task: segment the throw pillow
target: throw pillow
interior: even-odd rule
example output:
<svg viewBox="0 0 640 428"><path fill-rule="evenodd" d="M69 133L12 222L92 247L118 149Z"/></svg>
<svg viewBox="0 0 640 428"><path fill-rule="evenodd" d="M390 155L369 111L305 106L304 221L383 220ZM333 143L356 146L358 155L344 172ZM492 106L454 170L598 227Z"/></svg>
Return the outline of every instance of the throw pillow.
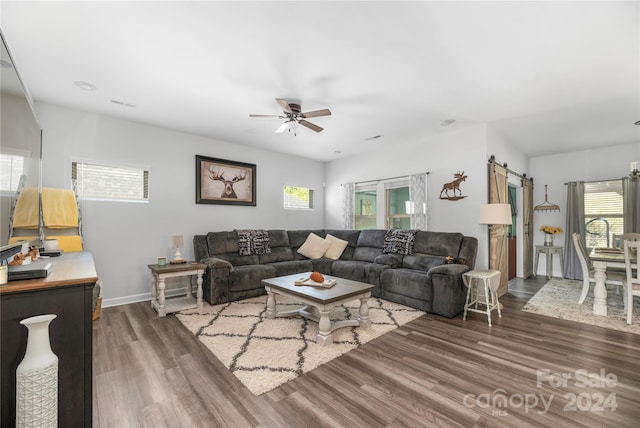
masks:
<svg viewBox="0 0 640 428"><path fill-rule="evenodd" d="M300 254L308 258L313 259L321 258L325 253L331 244L330 242L318 236L311 232L303 244L297 251Z"/></svg>
<svg viewBox="0 0 640 428"><path fill-rule="evenodd" d="M257 230L253 232L252 241L252 253L260 255L263 254L270 254L271 250L269 244L269 233L265 230Z"/></svg>
<svg viewBox="0 0 640 428"><path fill-rule="evenodd" d="M347 246L348 242L344 240L338 238L328 233L325 239L331 244L324 254L324 257L335 260L339 259L341 255Z"/></svg>
<svg viewBox="0 0 640 428"><path fill-rule="evenodd" d="M251 244L252 238L251 230L236 230L237 235L238 239L237 238L238 243L239 255L243 256L247 256L252 254L251 248Z"/></svg>
<svg viewBox="0 0 640 428"><path fill-rule="evenodd" d="M415 234L418 230L409 230L391 229L386 232L385 236L385 240L382 252L386 254L391 253L396 253L404 255L409 255L413 253L413 246L415 239Z"/></svg>
<svg viewBox="0 0 640 428"><path fill-rule="evenodd" d="M251 229L241 230L235 230L238 237L238 241L239 255L244 256L256 254L270 254L271 250L269 244L269 236L267 230L255 230Z"/></svg>

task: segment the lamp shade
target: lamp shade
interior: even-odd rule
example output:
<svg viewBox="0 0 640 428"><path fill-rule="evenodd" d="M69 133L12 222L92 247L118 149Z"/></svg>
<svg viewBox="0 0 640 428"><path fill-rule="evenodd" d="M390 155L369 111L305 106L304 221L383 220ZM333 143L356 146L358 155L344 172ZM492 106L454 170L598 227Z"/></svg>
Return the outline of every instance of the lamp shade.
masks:
<svg viewBox="0 0 640 428"><path fill-rule="evenodd" d="M183 235L173 235L172 238L172 242L174 247L182 247L183 243Z"/></svg>
<svg viewBox="0 0 640 428"><path fill-rule="evenodd" d="M493 204L485 204L480 206L479 224L498 225L508 225L512 224L511 208L510 204L504 204L497 203Z"/></svg>

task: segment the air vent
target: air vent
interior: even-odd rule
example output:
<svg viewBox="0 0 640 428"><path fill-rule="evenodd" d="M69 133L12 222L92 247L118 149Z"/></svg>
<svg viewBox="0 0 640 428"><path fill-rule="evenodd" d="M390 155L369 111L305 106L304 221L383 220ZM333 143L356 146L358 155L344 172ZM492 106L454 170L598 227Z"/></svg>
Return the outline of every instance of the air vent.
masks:
<svg viewBox="0 0 640 428"><path fill-rule="evenodd" d="M114 99L111 99L110 101L115 104L126 107L132 108L136 108L137 106L137 105L123 101Z"/></svg>
<svg viewBox="0 0 640 428"><path fill-rule="evenodd" d="M74 84L79 88L86 91L94 91L97 89L96 86L90 83L81 81L75 81Z"/></svg>

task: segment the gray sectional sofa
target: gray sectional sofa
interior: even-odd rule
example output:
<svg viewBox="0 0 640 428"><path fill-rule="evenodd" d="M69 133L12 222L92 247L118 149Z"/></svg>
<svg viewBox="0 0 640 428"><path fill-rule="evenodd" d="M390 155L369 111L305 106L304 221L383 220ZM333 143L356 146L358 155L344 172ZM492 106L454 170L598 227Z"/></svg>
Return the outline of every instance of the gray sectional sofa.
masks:
<svg viewBox="0 0 640 428"><path fill-rule="evenodd" d="M203 289L205 300L212 305L266 294L260 280L286 275L314 271L333 276L369 283L375 286L371 295L428 312L448 317L454 317L462 311L466 297L466 289L462 280L463 273L474 268L478 244L477 239L456 233L416 231L412 254L406 255L383 252L387 230L268 230L270 252L266 254L239 255L238 233L234 231L211 232L205 235L194 235L194 252L196 260L209 266L204 276ZM297 253L311 232L323 238L328 234L348 243L338 260L319 258L310 259ZM466 264L447 263L447 257L464 260Z"/></svg>

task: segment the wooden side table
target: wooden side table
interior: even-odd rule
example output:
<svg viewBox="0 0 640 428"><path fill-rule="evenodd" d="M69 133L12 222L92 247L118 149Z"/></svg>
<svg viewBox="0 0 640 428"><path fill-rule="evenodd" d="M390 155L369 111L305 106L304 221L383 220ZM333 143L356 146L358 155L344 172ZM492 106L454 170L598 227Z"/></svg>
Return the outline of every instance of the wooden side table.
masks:
<svg viewBox="0 0 640 428"><path fill-rule="evenodd" d="M202 277L208 265L195 262L189 262L182 264L170 264L164 265L150 264L148 266L152 273L151 298L151 307L158 312L159 317L164 317L168 313L176 312L182 310L195 308L202 309L203 306ZM168 298L170 299L165 299L165 280L169 278L185 276L197 275L197 291L196 298L193 297L190 280L187 287L185 296Z"/></svg>
<svg viewBox="0 0 640 428"><path fill-rule="evenodd" d="M482 313L487 315L489 325L491 328L491 311L497 308L498 316L501 318L500 304L498 300L497 292L500 285L501 272L497 270L474 270L463 273L463 281L467 288L467 295L464 310L463 320L466 320L467 311ZM484 306L484 309L478 309L479 304Z"/></svg>
<svg viewBox="0 0 640 428"><path fill-rule="evenodd" d="M535 245L536 253L534 267L534 275L537 276L537 270L539 258L540 254L545 254L546 266L546 272L547 278L551 278L553 270L553 254L558 254L561 268L561 277L563 277L564 267L563 246L553 246Z"/></svg>

